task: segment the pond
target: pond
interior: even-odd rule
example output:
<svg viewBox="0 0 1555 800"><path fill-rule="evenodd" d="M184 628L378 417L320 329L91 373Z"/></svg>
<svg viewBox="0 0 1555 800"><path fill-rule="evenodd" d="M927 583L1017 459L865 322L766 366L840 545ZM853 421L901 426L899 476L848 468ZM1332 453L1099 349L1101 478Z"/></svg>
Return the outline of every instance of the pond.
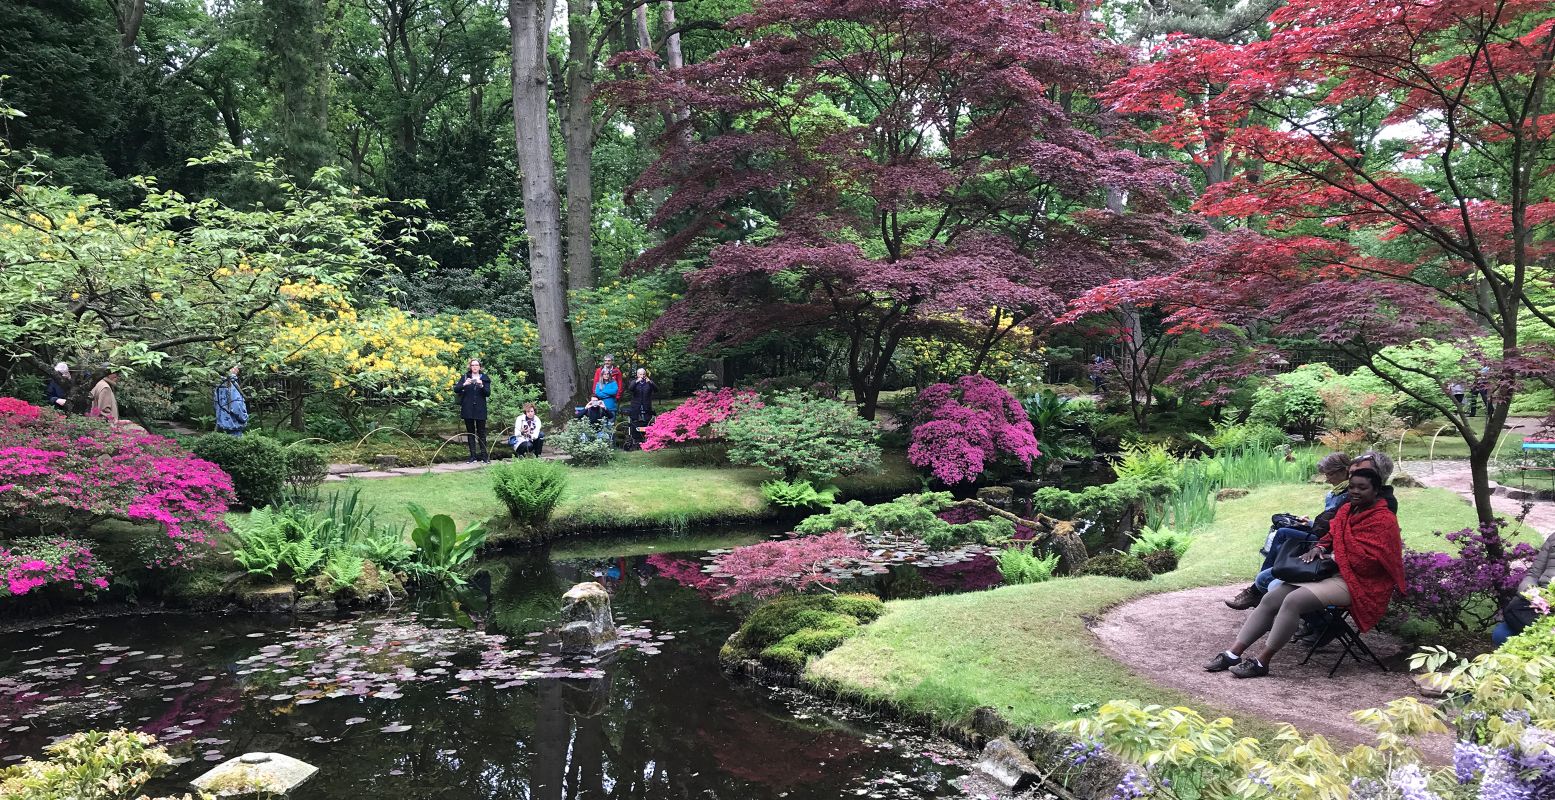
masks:
<svg viewBox="0 0 1555 800"><path fill-rule="evenodd" d="M944 741L919 737L880 719L726 676L717 664L717 649L738 624L738 615L688 584L665 576L697 561L706 549L749 543L759 534L720 538L595 541L546 554L512 556L483 563L492 587L488 598L361 615L295 618L246 615L156 615L103 619L0 636L0 764L35 755L52 739L78 730L126 727L152 732L184 762L154 789L167 793L224 759L250 751L282 752L321 767L317 776L292 796L301 800L361 796L392 798L839 798L923 798L961 795L950 782L967 771L967 753ZM606 583L628 646L605 660L560 657L545 630L554 623L566 588L590 578Z"/></svg>

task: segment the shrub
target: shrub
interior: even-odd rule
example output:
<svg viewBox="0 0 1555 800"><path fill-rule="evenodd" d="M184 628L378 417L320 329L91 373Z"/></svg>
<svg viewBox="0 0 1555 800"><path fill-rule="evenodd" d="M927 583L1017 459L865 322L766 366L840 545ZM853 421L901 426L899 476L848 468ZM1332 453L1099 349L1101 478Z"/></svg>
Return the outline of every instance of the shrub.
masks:
<svg viewBox="0 0 1555 800"><path fill-rule="evenodd" d="M867 505L857 500L835 505L825 512L807 517L795 529L799 534L811 535L843 530L873 535L892 534L918 538L934 549L947 549L968 542L988 542L1010 537L1014 532L1012 524L1005 520L971 520L960 523L949 523L938 514L952 503L950 494L941 492L901 496L888 503Z"/></svg>
<svg viewBox="0 0 1555 800"><path fill-rule="evenodd" d="M1494 523L1438 535L1457 548L1457 553L1405 551L1404 570L1407 593L1392 604L1404 617L1433 621L1440 630L1458 629L1477 632L1489 631L1504 597L1516 589L1526 569L1513 564L1531 559L1537 552L1526 543L1510 544L1501 533L1506 521L1500 518Z"/></svg>
<svg viewBox="0 0 1555 800"><path fill-rule="evenodd" d="M1160 480L1175 481L1181 469L1182 461L1172 454L1163 443L1131 446L1125 450L1121 459L1114 467L1117 480Z"/></svg>
<svg viewBox="0 0 1555 800"><path fill-rule="evenodd" d="M1161 575L1176 570L1180 562L1180 556L1175 551L1168 549L1150 551L1139 557L1153 575Z"/></svg>
<svg viewBox="0 0 1555 800"><path fill-rule="evenodd" d="M1303 365L1288 373L1278 375L1255 390L1250 416L1251 422L1272 424L1301 436L1309 442L1323 429L1327 416L1327 409L1318 391L1322 385L1338 377L1334 370L1324 363Z"/></svg>
<svg viewBox="0 0 1555 800"><path fill-rule="evenodd" d="M19 596L52 584L59 584L88 594L107 588L109 572L103 565L96 561L90 548L80 541L59 536L19 538L7 546L0 546L0 596Z"/></svg>
<svg viewBox="0 0 1555 800"><path fill-rule="evenodd" d="M783 480L791 482L803 477L822 482L841 476L878 469L881 453L875 424L859 417L854 406L832 399L821 398L803 391L784 391L762 405L751 407L717 425L723 437L730 443L728 458L734 464L757 466L781 473Z"/></svg>
<svg viewBox="0 0 1555 800"><path fill-rule="evenodd" d="M545 522L559 502L567 486L568 474L564 465L538 459L519 459L490 468L494 492L507 508L514 521L522 525L537 526Z"/></svg>
<svg viewBox="0 0 1555 800"><path fill-rule="evenodd" d="M1125 578L1137 581L1148 581L1152 576L1151 571L1140 558L1126 553L1112 552L1094 556L1087 561L1082 574Z"/></svg>
<svg viewBox="0 0 1555 800"><path fill-rule="evenodd" d="M569 456L571 465L582 467L601 466L610 462L616 454L612 437L608 435L602 438L594 426L584 419L573 419L568 422L559 434L545 437L546 443Z"/></svg>
<svg viewBox="0 0 1555 800"><path fill-rule="evenodd" d="M1274 452L1290 444L1288 437L1281 429L1273 425L1260 423L1236 424L1213 423L1211 435L1189 434L1192 439L1202 444L1215 454L1234 454L1246 452Z"/></svg>
<svg viewBox="0 0 1555 800"><path fill-rule="evenodd" d="M342 550L333 553L319 575L324 578L331 593L345 590L353 586L363 573L366 561L361 557Z"/></svg>
<svg viewBox="0 0 1555 800"><path fill-rule="evenodd" d="M716 572L731 576L732 582L715 596L722 598L748 595L758 598L770 597L785 591L802 590L814 586L824 586L837 583L837 579L825 571L836 562L845 562L864 558L868 554L857 542L840 530L828 534L765 542L736 548L714 558Z"/></svg>
<svg viewBox="0 0 1555 800"><path fill-rule="evenodd" d="M1096 418L1094 402L1075 400L1060 396L1050 388L1022 400L1022 406L1033 428L1033 435L1040 444L1043 460L1069 460L1090 455L1092 451L1079 431Z"/></svg>
<svg viewBox="0 0 1555 800"><path fill-rule="evenodd" d="M1527 658L1541 657L1555 659L1555 614L1548 614L1539 618L1525 628L1518 634L1508 639L1497 652Z"/></svg>
<svg viewBox="0 0 1555 800"><path fill-rule="evenodd" d="M1000 458L1008 458L1018 462L1028 471L1041 453L1030 422L1023 408L1008 391L982 375L970 375L959 378L954 385L941 383L926 387L915 400L912 439L908 451L909 461L916 466L927 469L937 478L947 484L973 482Z"/></svg>
<svg viewBox="0 0 1555 800"><path fill-rule="evenodd" d="M45 747L46 761L28 759L18 764L0 769L0 797L22 800L124 800L134 797L143 785L172 763L171 757L165 749L157 745L155 737L145 733L117 730L108 732L90 731L71 735Z"/></svg>
<svg viewBox="0 0 1555 800"><path fill-rule="evenodd" d="M763 496L770 504L786 508L811 508L827 506L834 502L838 491L836 486L824 486L818 490L809 480L800 480L791 482L784 480L764 481L761 486Z"/></svg>
<svg viewBox="0 0 1555 800"><path fill-rule="evenodd" d="M231 479L214 464L194 457L171 439L147 434L127 426L112 426L97 418L40 413L39 408L7 398L0 407L0 530L11 530L10 523L48 534L84 530L111 516L159 526L165 538L156 540L146 558L146 565L156 567L184 564L216 533L227 531L225 515L233 496Z"/></svg>
<svg viewBox="0 0 1555 800"><path fill-rule="evenodd" d="M789 595L775 598L757 608L723 647L719 657L727 664L754 658L770 666L796 673L802 671L809 659L827 653L858 632L859 626L877 619L884 611L884 604L872 595Z"/></svg>
<svg viewBox="0 0 1555 800"><path fill-rule="evenodd" d="M295 444L284 448L285 460L285 481L288 486L299 489L316 487L324 481L328 474L329 460L327 451L323 448L305 444Z"/></svg>
<svg viewBox="0 0 1555 800"><path fill-rule="evenodd" d="M289 474L286 451L273 439L257 435L233 436L221 433L213 433L199 437L191 448L196 455L219 466L230 476L239 503L250 508L260 508L279 500Z"/></svg>
<svg viewBox="0 0 1555 800"><path fill-rule="evenodd" d="M1024 584L1044 582L1052 578L1059 559L1059 553L1052 553L1045 557L1037 557L1028 547L1012 547L1001 550L997 555L998 569L1007 584Z"/></svg>
<svg viewBox="0 0 1555 800"><path fill-rule="evenodd" d="M762 403L754 391L725 388L714 391L698 391L690 398L674 408L657 415L651 424L645 428L642 449L649 451L660 449L669 445L695 442L704 444L721 439L719 424L736 417L746 410L760 407Z"/></svg>
<svg viewBox="0 0 1555 800"><path fill-rule="evenodd" d="M1177 532L1163 526L1155 528L1145 528L1141 530L1130 545L1129 553L1141 558L1153 552L1164 551L1172 552L1178 560L1185 554L1192 542L1192 535Z"/></svg>

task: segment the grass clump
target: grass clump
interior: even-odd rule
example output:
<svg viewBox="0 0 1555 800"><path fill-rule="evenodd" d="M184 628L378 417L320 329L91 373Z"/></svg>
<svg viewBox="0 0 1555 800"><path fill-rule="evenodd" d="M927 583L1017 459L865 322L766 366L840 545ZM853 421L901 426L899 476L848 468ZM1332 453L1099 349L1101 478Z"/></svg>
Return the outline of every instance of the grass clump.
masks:
<svg viewBox="0 0 1555 800"><path fill-rule="evenodd" d="M568 469L558 463L536 459L522 459L494 466L490 470L494 493L505 506L514 521L522 525L535 526L545 523L563 496L568 484Z"/></svg>
<svg viewBox="0 0 1555 800"><path fill-rule="evenodd" d="M878 618L884 611L884 604L873 595L788 595L776 598L756 609L722 648L720 657L727 665L754 659L770 667L794 673L802 672L811 658L823 655L858 633L860 626Z"/></svg>

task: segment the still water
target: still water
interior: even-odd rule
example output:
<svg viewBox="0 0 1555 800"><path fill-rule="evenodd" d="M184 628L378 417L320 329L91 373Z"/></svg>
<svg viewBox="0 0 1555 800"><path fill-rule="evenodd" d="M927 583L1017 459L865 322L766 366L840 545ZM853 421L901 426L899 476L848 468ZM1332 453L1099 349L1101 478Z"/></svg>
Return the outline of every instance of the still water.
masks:
<svg viewBox="0 0 1555 800"><path fill-rule="evenodd" d="M746 543L748 537L694 541L695 551L676 554L677 540L631 540L488 561L490 596L362 615L299 618L246 615L155 615L99 620L0 636L0 764L35 755L52 739L78 730L129 727L157 735L184 762L152 789L169 792L224 759L250 751L284 752L320 767L318 775L292 796L300 800L365 796L389 798L789 798L918 798L960 796L950 781L966 773L966 754L947 742L915 736L889 723L784 691L729 678L718 669L717 649L738 624L738 614L671 576L693 573L702 549ZM567 587L590 578L606 583L627 645L603 660L561 657L548 635Z"/></svg>

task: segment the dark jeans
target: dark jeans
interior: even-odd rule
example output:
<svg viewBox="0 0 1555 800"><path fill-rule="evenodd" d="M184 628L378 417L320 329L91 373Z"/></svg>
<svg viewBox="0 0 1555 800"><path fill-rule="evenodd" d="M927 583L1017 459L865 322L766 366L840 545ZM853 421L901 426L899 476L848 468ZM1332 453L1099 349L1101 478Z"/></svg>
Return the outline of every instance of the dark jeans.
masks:
<svg viewBox="0 0 1555 800"><path fill-rule="evenodd" d="M1487 417L1491 412L1491 406L1487 391L1475 391L1470 400L1470 409L1467 416L1473 417L1476 416L1479 403L1483 402L1485 406Z"/></svg>
<svg viewBox="0 0 1555 800"><path fill-rule="evenodd" d="M544 439L540 438L534 440L518 442L514 447L514 452L515 456L533 455L537 457L542 454Z"/></svg>
<svg viewBox="0 0 1555 800"><path fill-rule="evenodd" d="M487 419L465 419L466 438L469 449L469 455L470 459L488 460L487 441Z"/></svg>

